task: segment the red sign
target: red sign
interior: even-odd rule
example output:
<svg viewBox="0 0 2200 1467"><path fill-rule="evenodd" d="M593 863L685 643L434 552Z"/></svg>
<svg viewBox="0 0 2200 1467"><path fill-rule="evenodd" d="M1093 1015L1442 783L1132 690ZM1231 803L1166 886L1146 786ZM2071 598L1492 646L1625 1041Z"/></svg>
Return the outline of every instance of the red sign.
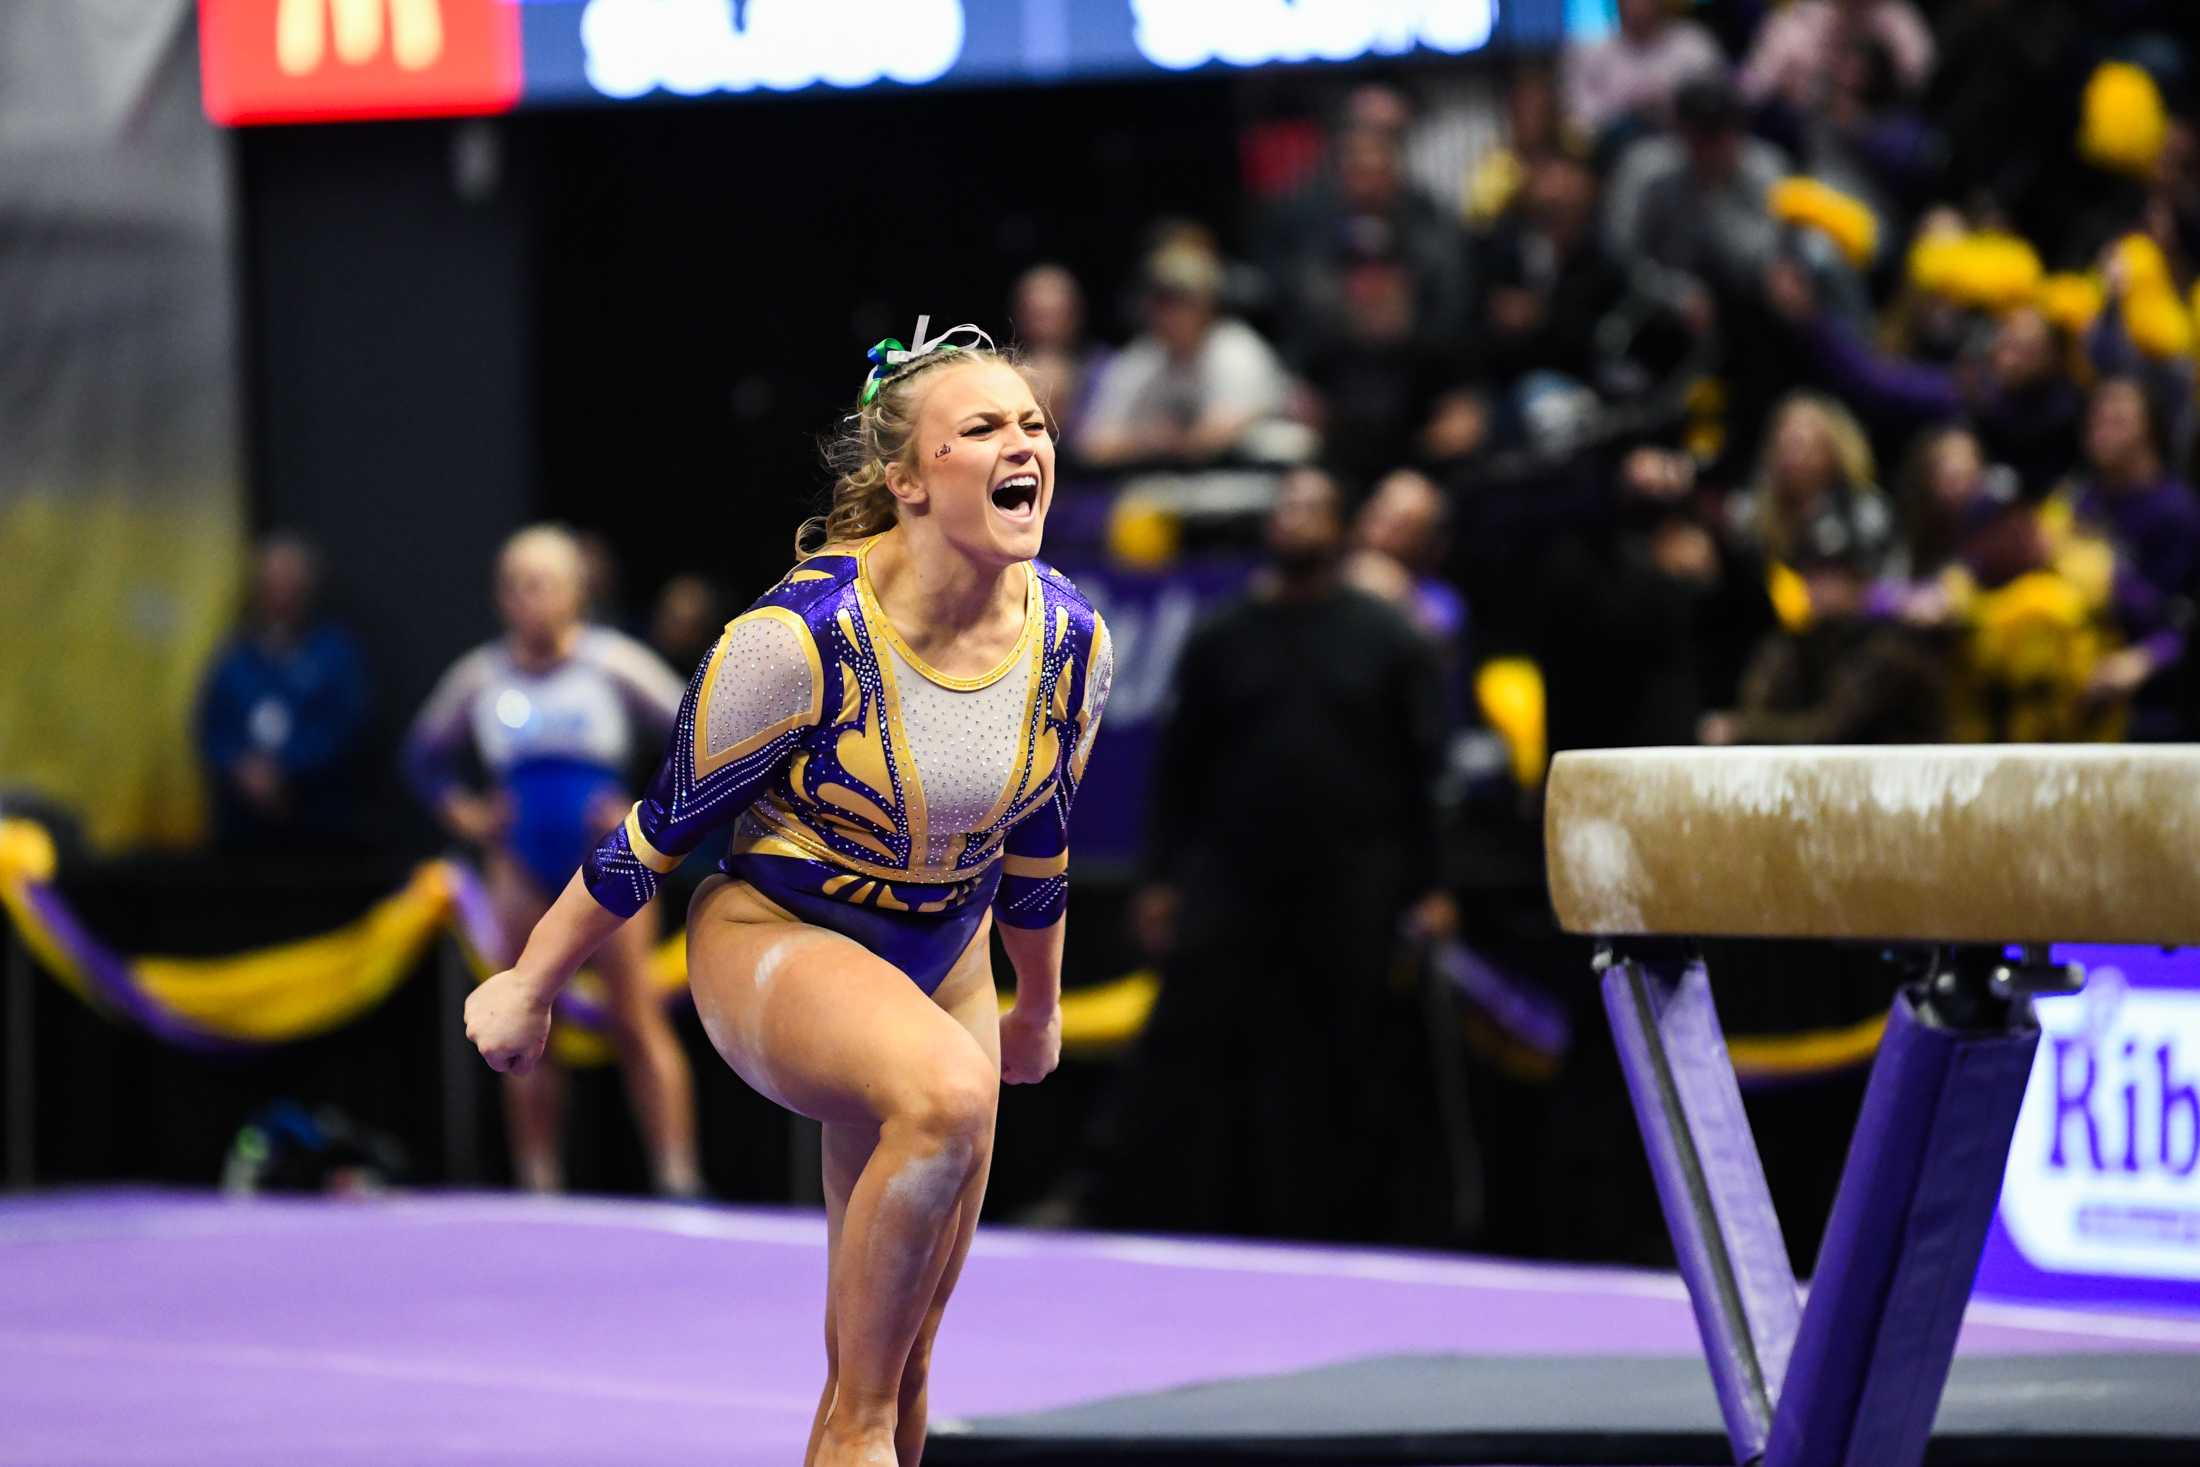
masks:
<svg viewBox="0 0 2200 1467"><path fill-rule="evenodd" d="M484 114L510 110L518 101L522 85L521 24L517 0L200 0L200 38L204 104L210 119L221 124Z"/></svg>

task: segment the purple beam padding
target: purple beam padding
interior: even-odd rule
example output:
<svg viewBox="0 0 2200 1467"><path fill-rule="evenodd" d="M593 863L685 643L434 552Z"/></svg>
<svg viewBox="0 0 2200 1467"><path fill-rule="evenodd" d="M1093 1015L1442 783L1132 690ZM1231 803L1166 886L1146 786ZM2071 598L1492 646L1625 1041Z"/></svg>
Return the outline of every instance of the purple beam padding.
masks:
<svg viewBox="0 0 2200 1467"><path fill-rule="evenodd" d="M1780 1399L1766 1458L1769 1467L1915 1467L1923 1459L1998 1193L2039 1034L2027 1010L2004 1032L1961 1032L1936 1026L1905 991L1894 1004L1858 1121Z"/></svg>
<svg viewBox="0 0 2200 1467"><path fill-rule="evenodd" d="M1675 976L1630 959L1616 964L1605 975L1602 992L1680 1269L1690 1294L1723 1416L1738 1463L1754 1462L1764 1451L1773 1415L1773 1391L1783 1374L1800 1313L1785 1246L1701 962L1691 962Z"/></svg>

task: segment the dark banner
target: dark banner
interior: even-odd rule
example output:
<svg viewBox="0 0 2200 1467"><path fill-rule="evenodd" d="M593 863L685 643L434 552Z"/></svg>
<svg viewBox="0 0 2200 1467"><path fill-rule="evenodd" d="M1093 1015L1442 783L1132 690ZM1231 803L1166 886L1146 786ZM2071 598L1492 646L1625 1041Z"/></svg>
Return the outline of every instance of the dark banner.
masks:
<svg viewBox="0 0 2200 1467"><path fill-rule="evenodd" d="M1159 572L1135 571L1065 557L1060 566L1101 611L1116 650L1116 678L1072 821L1073 860L1080 874L1110 876L1127 874L1138 860L1147 814L1149 777L1178 659L1190 633L1204 615L1244 586L1253 565L1249 559L1192 560Z"/></svg>

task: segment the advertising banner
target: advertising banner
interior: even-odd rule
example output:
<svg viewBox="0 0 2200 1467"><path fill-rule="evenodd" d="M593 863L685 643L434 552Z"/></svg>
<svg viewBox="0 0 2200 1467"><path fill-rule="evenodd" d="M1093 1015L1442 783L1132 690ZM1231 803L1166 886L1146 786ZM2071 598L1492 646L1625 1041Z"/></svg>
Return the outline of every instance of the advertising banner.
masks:
<svg viewBox="0 0 2200 1467"><path fill-rule="evenodd" d="M474 115L507 111L520 101L522 81L520 10L509 0L201 0L200 46L205 108L212 121L227 124L417 116Z"/></svg>
<svg viewBox="0 0 2200 1467"><path fill-rule="evenodd" d="M2084 964L2091 977L2081 994L2037 1001L2042 1039L2013 1142L2000 1205L1982 1262L1977 1291L1998 1297L2081 1304L2105 1303L2200 1308L2200 951L2067 946L2054 956Z"/></svg>
<svg viewBox="0 0 2200 1467"><path fill-rule="evenodd" d="M1459 57L1493 46L1553 46L1566 34L1567 0L1082 0L201 0L206 111L223 124L500 112L517 107L589 105L870 87L1049 85L1066 80L1159 78L1194 71Z"/></svg>

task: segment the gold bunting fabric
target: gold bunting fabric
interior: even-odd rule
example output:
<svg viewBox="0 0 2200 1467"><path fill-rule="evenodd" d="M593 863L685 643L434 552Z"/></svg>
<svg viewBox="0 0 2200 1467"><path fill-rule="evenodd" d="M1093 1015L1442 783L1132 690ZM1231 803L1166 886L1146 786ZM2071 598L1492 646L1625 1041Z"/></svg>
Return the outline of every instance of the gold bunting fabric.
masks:
<svg viewBox="0 0 2200 1467"><path fill-rule="evenodd" d="M483 888L470 868L446 859L424 863L401 888L356 920L330 933L219 958L122 956L95 938L70 910L55 885L55 846L44 828L31 820L0 820L0 903L38 964L93 1008L187 1048L220 1049L299 1041L337 1028L377 1006L414 970L428 945L447 932L456 940L478 983L498 967L488 956L501 948ZM1153 974L1141 972L1064 996L1064 1049L1090 1055L1119 1049L1141 1029L1159 986ZM551 1054L570 1067L600 1064L612 1058L602 986L585 970L559 997ZM684 933L676 931L654 948L650 980L669 1003L685 997L687 976Z"/></svg>
<svg viewBox="0 0 2200 1467"><path fill-rule="evenodd" d="M404 886L354 921L327 934L220 957L124 956L86 930L54 885L55 851L48 832L31 820L0 820L0 903L38 964L93 1008L187 1048L220 1049L299 1041L335 1029L377 1006L414 970L428 945L451 930L474 965L477 981L491 970L477 955L495 949L486 901L472 872L459 863L439 860L422 864ZM597 1064L611 1056L600 989L585 972L560 999L553 1041L558 1058L569 1064ZM685 993L685 944L677 934L655 950L651 980L670 998Z"/></svg>

